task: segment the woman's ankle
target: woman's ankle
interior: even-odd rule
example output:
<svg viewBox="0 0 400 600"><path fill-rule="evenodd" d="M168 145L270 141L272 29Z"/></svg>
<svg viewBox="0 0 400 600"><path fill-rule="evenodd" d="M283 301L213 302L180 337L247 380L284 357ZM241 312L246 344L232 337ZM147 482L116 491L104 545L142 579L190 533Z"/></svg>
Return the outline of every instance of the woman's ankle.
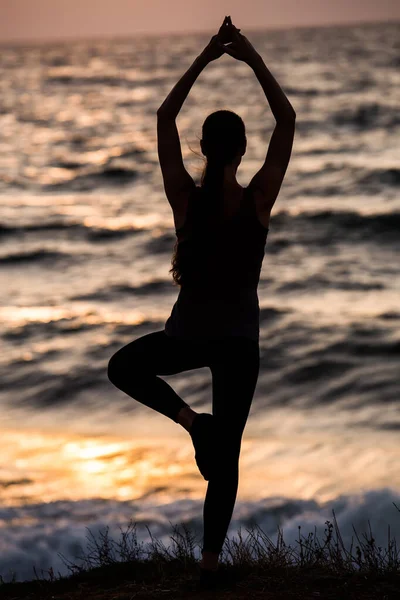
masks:
<svg viewBox="0 0 400 600"><path fill-rule="evenodd" d="M218 560L219 554L214 552L210 552L204 551L206 552L202 552L202 559L200 562L200 567L204 569L211 570L217 570L218 566Z"/></svg>

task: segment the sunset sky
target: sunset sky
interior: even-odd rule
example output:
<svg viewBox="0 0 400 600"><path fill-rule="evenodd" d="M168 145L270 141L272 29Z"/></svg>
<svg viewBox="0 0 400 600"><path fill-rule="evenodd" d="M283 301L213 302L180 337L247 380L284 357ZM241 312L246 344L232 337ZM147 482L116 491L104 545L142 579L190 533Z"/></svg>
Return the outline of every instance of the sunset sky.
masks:
<svg viewBox="0 0 400 600"><path fill-rule="evenodd" d="M400 0L339 0L301 0L282 0L271 2L264 0L81 0L0 0L0 43L12 40L32 40L89 37L120 35L128 36L137 33L156 33L210 31L216 28L227 14L231 15L233 23L244 30L278 27L377 21L400 20Z"/></svg>

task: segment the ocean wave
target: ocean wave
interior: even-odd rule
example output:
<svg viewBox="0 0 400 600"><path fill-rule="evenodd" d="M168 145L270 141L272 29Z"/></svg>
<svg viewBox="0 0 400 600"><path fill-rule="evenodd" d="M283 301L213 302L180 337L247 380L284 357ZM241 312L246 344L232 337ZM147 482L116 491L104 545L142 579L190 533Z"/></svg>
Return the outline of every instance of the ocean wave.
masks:
<svg viewBox="0 0 400 600"><path fill-rule="evenodd" d="M59 232L66 235L70 239L86 240L90 242L105 242L109 240L113 240L126 237L141 232L142 229L131 226L118 229L112 228L88 226L80 223L68 223L60 221L51 221L47 223L37 223L27 224L16 227L5 225L0 223L0 236L26 235L30 233L53 232L51 231Z"/></svg>
<svg viewBox="0 0 400 600"><path fill-rule="evenodd" d="M304 156L332 154L346 154L354 151L354 147L350 145L341 144L340 147L333 148L325 146L326 147L318 147L305 150L300 149L296 151L297 156Z"/></svg>
<svg viewBox="0 0 400 600"><path fill-rule="evenodd" d="M381 127L386 128L395 126L400 124L400 118L397 108L380 104L376 103L367 103L361 104L352 108L342 109L331 116L331 120L336 126L345 125L352 125L358 128L368 128Z"/></svg>
<svg viewBox="0 0 400 600"><path fill-rule="evenodd" d="M48 74L43 83L50 84L77 85L95 85L120 86L125 84L125 79L120 74L112 75L98 75L88 74L84 76L74 75L73 72L63 73Z"/></svg>
<svg viewBox="0 0 400 600"><path fill-rule="evenodd" d="M372 336L378 334L371 329L371 336L367 339L362 339L362 335L357 339L356 333L353 333L353 337L333 344L329 348L329 352L337 356L346 353L354 358L359 357L378 356L382 358L387 355L387 357L400 355L400 340L380 339L382 338L373 339Z"/></svg>
<svg viewBox="0 0 400 600"><path fill-rule="evenodd" d="M334 93L334 90L320 90L316 88L296 88L288 86L286 86L285 89L285 93L291 96L314 96L321 95L325 93L329 93L330 94Z"/></svg>
<svg viewBox="0 0 400 600"><path fill-rule="evenodd" d="M41 249L24 252L19 252L12 254L10 254L0 257L0 264L4 265L11 264L18 264L28 262L50 262L53 264L57 261L63 260L67 260L71 258L71 256L67 254L61 252L44 249Z"/></svg>
<svg viewBox="0 0 400 600"><path fill-rule="evenodd" d="M379 315L379 318L386 320L393 320L400 319L400 312L390 311L389 312L383 313Z"/></svg>
<svg viewBox="0 0 400 600"><path fill-rule="evenodd" d="M307 364L298 364L295 368L287 370L285 373L285 377L290 383L295 384L308 383L311 381L316 382L321 380L324 381L330 377L336 378L341 376L345 373L353 368L352 362L348 360L342 360L334 358L330 359L328 358L321 359L316 362L310 362Z"/></svg>
<svg viewBox="0 0 400 600"><path fill-rule="evenodd" d="M67 66L58 68L49 69L43 80L45 85L50 85L57 84L69 86L85 86L89 85L96 86L108 86L112 87L135 88L139 85L142 86L150 86L159 85L164 79L163 75L152 74L149 76L144 73L141 77L136 74L134 79L131 78L128 69L125 73L118 67L112 72L103 74L97 73L95 74L90 71L83 71L76 66L72 67Z"/></svg>
<svg viewBox="0 0 400 600"><path fill-rule="evenodd" d="M103 187L129 184L139 176L137 170L119 167L106 166L98 172L79 173L71 179L64 181L53 182L41 185L43 190L54 191L88 191L99 187Z"/></svg>
<svg viewBox="0 0 400 600"><path fill-rule="evenodd" d="M51 181L45 174L45 183L41 178L42 175L38 174L36 178L27 178L21 175L17 174L13 176L6 173L0 174L0 184L8 190L12 188L27 189L39 189L45 191L90 191L98 187L119 186L129 184L137 178L140 172L136 169L108 165L99 170L93 170L93 166L87 166L81 165L80 171L72 162L62 167L72 173L69 179L57 180L55 175Z"/></svg>
<svg viewBox="0 0 400 600"><path fill-rule="evenodd" d="M138 544L145 556L152 537L167 546L171 545L173 533L171 524L184 525L193 533L196 539L195 556L200 559L200 549L203 532L202 515L203 500L185 499L161 504L150 499L121 501L98 498L76 501L60 501L12 506L2 506L0 513L0 522L4 541L0 558L0 574L5 582L11 581L13 571L18 581L35 579L33 564L37 571L52 569L64 576L69 574L67 566L61 556L80 565L78 557L87 554L89 539L88 528L95 539L99 540L107 525L110 538L118 542L130 523L135 524ZM390 525L391 539L398 539L400 535L400 523L398 510L394 506L400 504L400 494L390 487L374 490L367 490L357 494L341 495L326 503L319 503L313 500L277 497L267 498L254 502L237 500L227 536L230 541L236 539L241 528L244 542L251 542L250 532L253 527L255 536L259 527L276 544L279 528L286 546L297 549L300 525L302 537L307 538L310 533L316 534L321 544L325 538L326 521L334 523L333 510L345 548L349 550L354 538L354 528L358 535L369 534L369 524L377 547L387 548L387 526Z"/></svg>
<svg viewBox="0 0 400 600"><path fill-rule="evenodd" d="M365 175L358 180L358 183L371 185L372 184L383 184L396 187L400 185L400 169L392 168L387 169L377 169L370 171Z"/></svg>
<svg viewBox="0 0 400 600"><path fill-rule="evenodd" d="M323 288L326 289L331 288L345 290L365 291L386 289L382 283L373 281L369 282L365 282L348 279L339 280L334 274L330 274L329 277L318 274L299 280L281 283L278 288L279 293L293 292L299 290L306 290L310 292Z"/></svg>
<svg viewBox="0 0 400 600"><path fill-rule="evenodd" d="M392 243L399 240L400 212L366 214L362 214L355 211L338 211L328 210L304 212L294 215L288 211L284 210L273 215L271 222L271 229L278 232L285 230L295 230L297 235L305 237L310 241L320 242L324 239L326 243L339 239L353 241L370 241L374 239L384 243ZM271 236L270 246L273 242L273 236Z"/></svg>
<svg viewBox="0 0 400 600"><path fill-rule="evenodd" d="M69 299L74 300L78 300L111 301L126 296L132 297L132 294L139 295L158 294L162 294L171 289L171 285L170 281L162 280L155 280L139 286L132 286L125 284L119 284L104 288L104 287L92 293L74 296Z"/></svg>
<svg viewBox="0 0 400 600"><path fill-rule="evenodd" d="M260 321L263 325L271 323L281 318L285 315L291 311L287 309L276 309L272 307L264 307L260 309Z"/></svg>
<svg viewBox="0 0 400 600"><path fill-rule="evenodd" d="M295 175L299 180L297 186L288 194L291 199L296 199L298 195L305 196L325 198L332 196L338 197L343 196L349 197L350 194L359 195L378 195L385 191L385 187L398 187L400 183L400 170L395 168L367 170L363 169L350 169L344 165L342 166L333 168L329 165L325 165L320 171L314 172L300 172ZM336 181L329 184L323 182L323 176L331 177L334 176ZM310 181L313 179L317 181Z"/></svg>

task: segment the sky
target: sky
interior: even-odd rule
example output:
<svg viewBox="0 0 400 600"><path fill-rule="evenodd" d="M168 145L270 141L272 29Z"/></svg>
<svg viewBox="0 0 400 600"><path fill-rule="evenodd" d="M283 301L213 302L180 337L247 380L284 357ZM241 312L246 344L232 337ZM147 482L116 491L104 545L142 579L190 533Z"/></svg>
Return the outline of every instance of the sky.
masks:
<svg viewBox="0 0 400 600"><path fill-rule="evenodd" d="M294 0L88 0L0 0L0 43L11 41L36 41L43 40L109 36L127 36L138 34L217 31L226 14L231 16L233 22L245 35L247 30L302 26L378 21L400 20L400 0L394 0Z"/></svg>

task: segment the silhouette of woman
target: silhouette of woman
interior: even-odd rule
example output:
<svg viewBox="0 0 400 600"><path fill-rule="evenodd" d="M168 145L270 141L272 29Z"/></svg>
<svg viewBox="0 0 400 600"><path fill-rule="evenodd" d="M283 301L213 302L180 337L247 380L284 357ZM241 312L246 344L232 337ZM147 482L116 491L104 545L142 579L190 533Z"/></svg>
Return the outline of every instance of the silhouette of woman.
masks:
<svg viewBox="0 0 400 600"><path fill-rule="evenodd" d="M259 375L259 307L257 290L269 226L269 218L287 169L292 149L296 114L281 88L247 38L226 17L218 32L171 91L157 112L158 152L166 195L173 211L177 239L172 261L173 280L181 289L163 330L144 335L123 347L112 356L108 365L108 377L115 386L136 400L168 417L185 428L191 435L200 472L208 483L203 512L204 535L200 567L200 586L213 587L217 582L218 561L233 512L237 494L241 441ZM177 116L193 84L206 65L226 53L248 64L253 70L264 92L276 121L264 164L245 189L236 181L236 172L247 145L244 122L236 113L226 110L216 111L207 117L202 128L201 149L207 160L200 187L196 185L184 166L176 123ZM195 412L160 376L209 366L212 374L212 414Z"/></svg>

